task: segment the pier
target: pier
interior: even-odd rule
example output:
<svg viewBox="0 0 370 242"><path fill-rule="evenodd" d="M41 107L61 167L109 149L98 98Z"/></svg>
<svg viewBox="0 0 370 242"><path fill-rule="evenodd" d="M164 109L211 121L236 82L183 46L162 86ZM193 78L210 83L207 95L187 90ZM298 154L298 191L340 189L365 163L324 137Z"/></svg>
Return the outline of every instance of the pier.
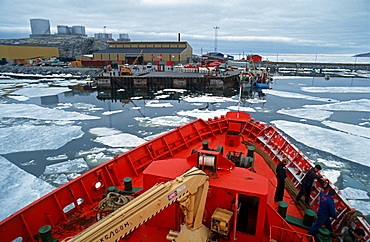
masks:
<svg viewBox="0 0 370 242"><path fill-rule="evenodd" d="M164 72L152 72L142 75L128 75L124 76L116 75L104 75L95 77L98 88L103 89L123 89L127 90L140 89L146 89L152 91L156 91L168 88L193 90L196 91L205 91L215 89L224 89L237 87L239 82L239 71L234 71L229 73L225 73L214 75L210 75L193 72L183 72L168 71Z"/></svg>

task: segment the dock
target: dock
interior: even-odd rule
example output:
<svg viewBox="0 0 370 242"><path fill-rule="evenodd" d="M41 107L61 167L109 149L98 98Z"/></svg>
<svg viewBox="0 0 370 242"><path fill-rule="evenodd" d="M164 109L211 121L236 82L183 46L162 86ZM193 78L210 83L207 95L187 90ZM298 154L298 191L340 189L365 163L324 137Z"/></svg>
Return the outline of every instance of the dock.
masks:
<svg viewBox="0 0 370 242"><path fill-rule="evenodd" d="M118 71L113 72L95 77L98 89L123 89L127 90L142 89L146 89L152 91L156 91L168 88L179 89L183 89L197 91L205 91L215 89L224 89L237 87L239 82L239 77L240 71L231 71L213 74L211 75L207 73L201 73L194 71L189 72L171 71L167 71L159 72L155 71L147 72L139 72L132 75L119 75Z"/></svg>

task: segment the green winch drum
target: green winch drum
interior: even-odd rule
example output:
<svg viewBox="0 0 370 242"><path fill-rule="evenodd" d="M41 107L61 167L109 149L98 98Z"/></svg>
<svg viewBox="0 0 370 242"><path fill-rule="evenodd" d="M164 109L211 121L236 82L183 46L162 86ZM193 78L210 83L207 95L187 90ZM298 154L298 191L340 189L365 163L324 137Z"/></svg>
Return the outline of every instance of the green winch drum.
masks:
<svg viewBox="0 0 370 242"><path fill-rule="evenodd" d="M317 239L321 242L330 242L332 241L330 237L331 232L330 231L330 230L324 227L320 227L322 228L319 228L316 234Z"/></svg>
<svg viewBox="0 0 370 242"><path fill-rule="evenodd" d="M287 211L288 205L289 204L283 201L279 201L278 204L278 213L285 219Z"/></svg>
<svg viewBox="0 0 370 242"><path fill-rule="evenodd" d="M314 210L310 209L306 209L305 212L304 218L303 220L303 224L308 227L311 227L313 223L315 216L316 216L316 212Z"/></svg>

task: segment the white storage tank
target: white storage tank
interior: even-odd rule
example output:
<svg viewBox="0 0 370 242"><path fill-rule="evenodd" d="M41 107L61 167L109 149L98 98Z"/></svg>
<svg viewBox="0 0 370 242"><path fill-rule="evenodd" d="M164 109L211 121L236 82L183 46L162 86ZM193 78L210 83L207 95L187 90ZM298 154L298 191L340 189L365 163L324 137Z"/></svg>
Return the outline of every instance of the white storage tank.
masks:
<svg viewBox="0 0 370 242"><path fill-rule="evenodd" d="M85 34L85 27L83 26L73 26L72 29L72 34L86 35Z"/></svg>
<svg viewBox="0 0 370 242"><path fill-rule="evenodd" d="M33 35L50 35L50 24L49 20L43 19L30 19L31 29Z"/></svg>
<svg viewBox="0 0 370 242"><path fill-rule="evenodd" d="M127 33L121 33L123 34L119 34L119 38L118 41L130 41L129 36Z"/></svg>
<svg viewBox="0 0 370 242"><path fill-rule="evenodd" d="M58 25L57 28L58 35L59 34L70 34L69 27L67 26L62 25Z"/></svg>

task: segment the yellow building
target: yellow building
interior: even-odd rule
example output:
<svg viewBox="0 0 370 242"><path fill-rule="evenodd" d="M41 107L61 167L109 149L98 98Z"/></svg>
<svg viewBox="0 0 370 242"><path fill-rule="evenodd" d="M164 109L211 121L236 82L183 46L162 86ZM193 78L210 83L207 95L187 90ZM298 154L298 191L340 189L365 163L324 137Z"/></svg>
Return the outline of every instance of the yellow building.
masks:
<svg viewBox="0 0 370 242"><path fill-rule="evenodd" d="M12 62L13 61L16 63L28 63L33 59L40 58L44 59L48 59L52 57L59 57L59 52L58 47L40 46L22 45L0 44L0 59L5 58L8 62Z"/></svg>
<svg viewBox="0 0 370 242"><path fill-rule="evenodd" d="M171 62L175 63L184 62L188 62L192 55L193 50L191 46L186 42L121 42L116 41L116 42L108 42L108 48L94 53L93 54L95 60L110 60L117 63L121 64L125 63L132 64L138 56L137 64L142 64L160 62ZM141 50L143 52L140 54Z"/></svg>

